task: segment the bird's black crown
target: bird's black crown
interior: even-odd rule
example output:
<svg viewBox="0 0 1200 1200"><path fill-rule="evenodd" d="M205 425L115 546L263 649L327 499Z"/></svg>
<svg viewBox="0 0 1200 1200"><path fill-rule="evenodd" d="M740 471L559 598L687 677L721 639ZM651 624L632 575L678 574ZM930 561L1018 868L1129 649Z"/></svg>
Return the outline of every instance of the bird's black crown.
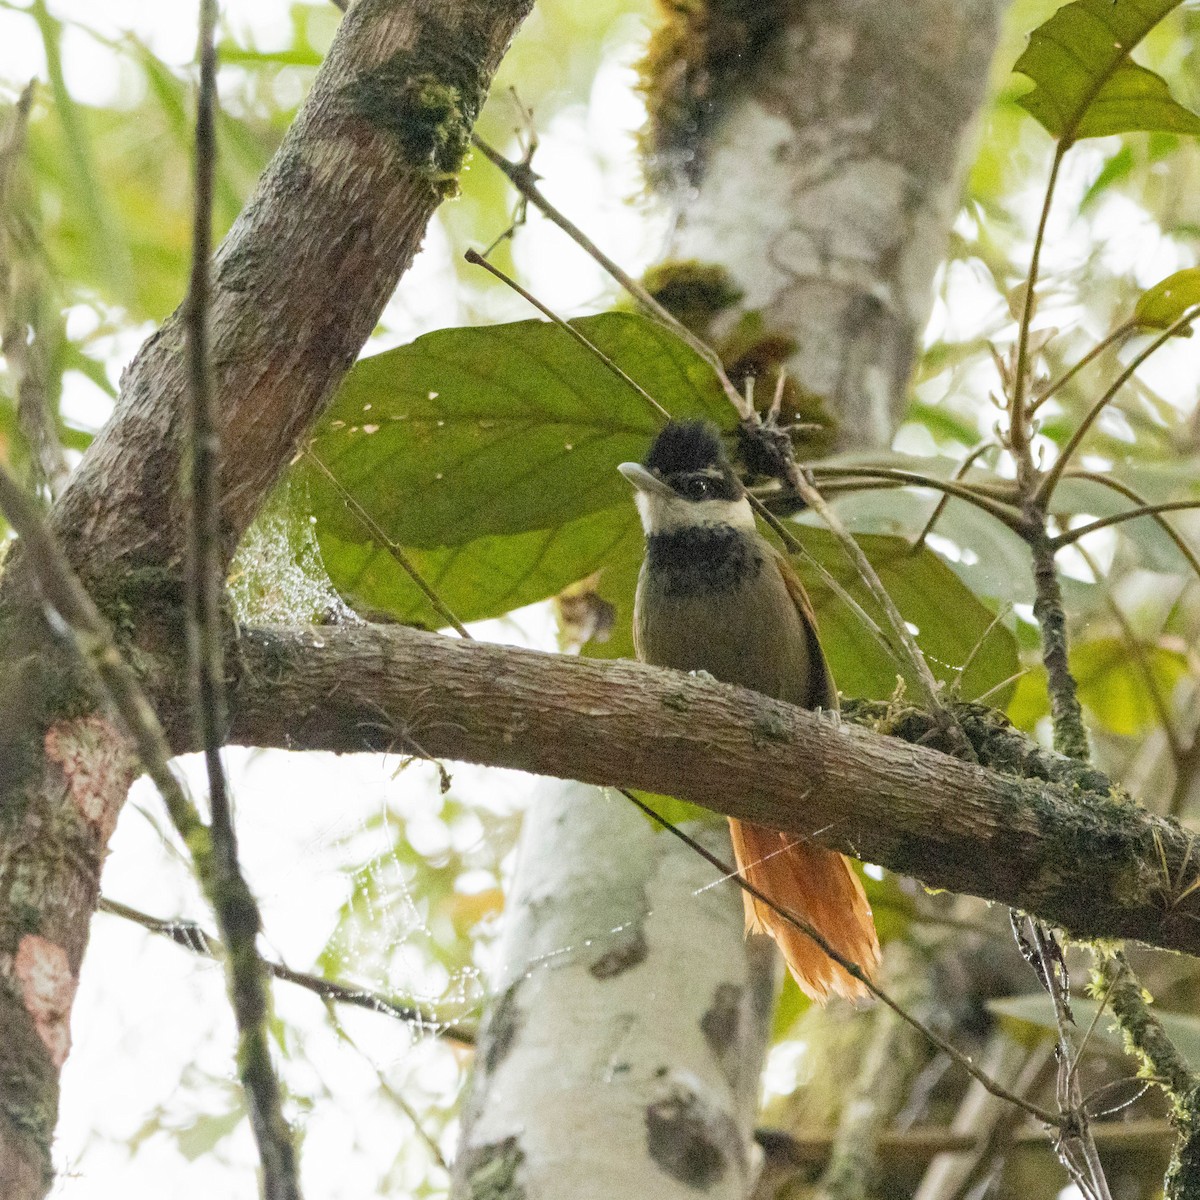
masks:
<svg viewBox="0 0 1200 1200"><path fill-rule="evenodd" d="M663 478L677 474L699 471L715 467L722 471L731 469L717 429L712 423L702 420L670 421L658 434L645 461L646 468Z"/></svg>
<svg viewBox="0 0 1200 1200"><path fill-rule="evenodd" d="M736 500L742 495L742 487L729 460L717 429L711 422L700 420L670 421L657 436L644 463L645 467L687 498Z"/></svg>

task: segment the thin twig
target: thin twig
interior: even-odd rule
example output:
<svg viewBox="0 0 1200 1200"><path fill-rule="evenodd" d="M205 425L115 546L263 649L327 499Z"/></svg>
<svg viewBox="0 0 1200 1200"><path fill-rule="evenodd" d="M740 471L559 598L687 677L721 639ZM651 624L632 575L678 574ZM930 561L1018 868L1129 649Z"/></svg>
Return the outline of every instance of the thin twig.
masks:
<svg viewBox="0 0 1200 1200"><path fill-rule="evenodd" d="M1034 468L1030 449L1028 419L1025 402L1029 370L1029 333L1036 304L1035 293L1039 278L1040 258L1059 171L1066 152L1070 144L1069 140L1059 140L1056 147L1033 244L1018 328L1017 350L1010 411L1009 446L1017 462L1018 478L1023 483L1031 481Z"/></svg>
<svg viewBox="0 0 1200 1200"><path fill-rule="evenodd" d="M1100 397L1084 417L1051 467L1041 478L1033 492L1033 499L1041 508L1048 505L1059 480L1086 434L1105 407L1111 402L1143 363L1171 338L1176 336L1200 316L1200 305L1193 305L1146 347L1132 358L1113 383Z"/></svg>
<svg viewBox="0 0 1200 1200"><path fill-rule="evenodd" d="M475 1044L476 1034L472 1026L459 1024L429 1008L409 1002L403 1003L365 988L294 970L280 963L264 959L264 966L273 977L311 992L323 1001L364 1009L416 1026L418 1030L470 1046ZM98 903L98 910L128 921L204 958L219 961L225 958L225 948L220 940L192 920L160 918L102 896Z"/></svg>
<svg viewBox="0 0 1200 1200"><path fill-rule="evenodd" d="M954 480L945 480L915 472L899 469L867 466L848 468L815 466L809 469L814 478L828 478L861 477L865 479L893 480L901 485L942 491L943 496L939 504L943 506L951 498L959 498L978 507L1018 533L1025 527L1019 514L1012 510L1014 502L993 500L969 485L963 485ZM922 532L917 548L927 534L927 529ZM931 521L940 513L940 506ZM987 450L989 443L981 448Z"/></svg>
<svg viewBox="0 0 1200 1200"><path fill-rule="evenodd" d="M201 0L199 47L200 70L195 133L195 204L190 285L184 308L191 409L190 459L185 470L186 530L186 595L189 672L197 739L203 750L209 788L211 820L210 859L196 864L228 949L226 964L227 984L239 1034L237 1062L261 1162L263 1195L269 1200L300 1200L298 1170L292 1134L283 1114L281 1090L271 1057L268 1032L269 996L268 976L255 944L261 925L260 907L241 870L227 784L220 756L226 733L222 623L224 568L220 506L220 453L218 415L209 351L210 279L213 190L217 150L215 137L217 0Z"/></svg>
<svg viewBox="0 0 1200 1200"><path fill-rule="evenodd" d="M374 1071L381 1091L397 1106L413 1126L418 1136L426 1147L436 1164L449 1175L451 1169L436 1141L425 1129L419 1114L400 1092L393 1087L385 1072L380 1068L373 1058L361 1049L334 1012L329 1011L330 1023L339 1039L349 1045Z"/></svg>
<svg viewBox="0 0 1200 1200"><path fill-rule="evenodd" d="M1044 388L1028 408L1028 412L1031 417L1039 408L1072 380L1081 371L1098 357L1105 350L1138 329L1137 321L1130 319L1117 326L1074 364L1066 370Z"/></svg>
<svg viewBox="0 0 1200 1200"><path fill-rule="evenodd" d="M468 249L464 256L465 260L473 265L480 266L504 283L601 361L605 367L635 392L663 419L668 421L672 418L668 410L644 388L572 324L561 317L513 279L473 249Z"/></svg>
<svg viewBox="0 0 1200 1200"><path fill-rule="evenodd" d="M939 498L933 510L912 546L913 553L919 552L923 547L929 535L933 530L949 502L950 493L943 489L943 494ZM954 481L961 480L973 464L990 448L996 444L990 440L981 443L970 451L956 469L953 477Z"/></svg>
<svg viewBox="0 0 1200 1200"><path fill-rule="evenodd" d="M591 240L584 232L549 202L536 186L537 176L527 162L511 162L477 135L473 135L473 144L495 165L501 170L522 195L563 231L616 281L649 313L672 330L714 369L724 391L736 410L744 419L752 409L727 375L719 356L713 348L691 331L650 294L646 288L626 272Z"/></svg>
<svg viewBox="0 0 1200 1200"><path fill-rule="evenodd" d="M345 488L319 456L310 447L303 453L322 473L375 540L382 545L415 584L438 614L465 640L472 640L470 633L418 571L398 544L388 536L353 495Z"/></svg>
<svg viewBox="0 0 1200 1200"><path fill-rule="evenodd" d="M939 684L907 624L862 549L802 470L792 460L789 464L789 482L812 510L818 514L840 543L873 598L879 605L896 640L903 649L913 671L920 699L929 711L942 711Z"/></svg>
<svg viewBox="0 0 1200 1200"><path fill-rule="evenodd" d="M1048 538L1048 544L1055 553L1063 548L1096 531L1144 516L1150 516L1173 511L1182 511L1200 508L1200 500L1193 499L1163 502L1158 504L1142 505L1130 510L1098 519L1088 524L1070 529L1054 537Z"/></svg>
<svg viewBox="0 0 1200 1200"><path fill-rule="evenodd" d="M878 999L923 1035L930 1043L950 1057L992 1094L1021 1108L1050 1127L1061 1128L1065 1121L1064 1115L1052 1113L1006 1089L981 1071L970 1058L901 1006L887 993L871 980L859 966L836 950L813 926L789 910L785 909L683 830L659 814L631 791L621 788L620 792L646 815L701 856L725 878L735 882L739 888L765 905L810 939L825 953Z"/></svg>
<svg viewBox="0 0 1200 1200"><path fill-rule="evenodd" d="M1153 508L1152 504L1140 493L1122 482L1098 472L1077 470L1065 472L1063 477L1083 479L1098 483L1115 491L1136 503L1147 508ZM1157 512L1148 512L1176 546L1196 575L1200 580L1200 558L1178 531Z"/></svg>

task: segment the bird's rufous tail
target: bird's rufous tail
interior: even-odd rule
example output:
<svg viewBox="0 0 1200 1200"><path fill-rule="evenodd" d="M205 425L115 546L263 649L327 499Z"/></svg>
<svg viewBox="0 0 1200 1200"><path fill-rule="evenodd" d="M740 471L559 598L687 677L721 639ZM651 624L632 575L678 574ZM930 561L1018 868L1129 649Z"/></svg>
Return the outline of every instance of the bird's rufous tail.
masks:
<svg viewBox="0 0 1200 1200"><path fill-rule="evenodd" d="M833 948L871 977L880 963L880 949L872 913L859 878L844 855L813 842L752 823L730 819L730 827L737 868L744 878L776 903L813 927ZM870 995L866 988L813 941L776 912L744 891L747 931L767 933L776 941L796 982L806 994L823 1004L831 994L855 1000Z"/></svg>

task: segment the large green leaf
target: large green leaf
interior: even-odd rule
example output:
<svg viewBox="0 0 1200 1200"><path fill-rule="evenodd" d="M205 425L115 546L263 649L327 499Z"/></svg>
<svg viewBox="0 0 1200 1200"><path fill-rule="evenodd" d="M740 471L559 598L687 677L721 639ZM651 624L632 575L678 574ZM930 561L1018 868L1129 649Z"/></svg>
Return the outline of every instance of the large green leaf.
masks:
<svg viewBox="0 0 1200 1200"><path fill-rule="evenodd" d="M606 507L621 505L631 514L628 486L614 469L621 460L642 458L661 420L644 400L563 330L543 321L437 331L392 351L363 360L351 372L314 438L313 450L386 533L399 544L430 549L458 545L484 536L552 529ZM728 424L730 409L709 366L662 326L631 314L609 313L574 321L573 325L676 416L705 416ZM311 492L323 550L330 533L347 542L370 540L361 523L329 486L316 479ZM330 571L340 587L344 576L334 555Z"/></svg>
<svg viewBox="0 0 1200 1200"><path fill-rule="evenodd" d="M1130 53L1157 23L1179 5L1180 0L1077 0L1062 7L1030 35L1029 43L1013 69L1033 80L1035 86L1017 101L1055 137L1068 144L1082 138L1136 131L1160 131L1193 134L1200 133L1200 117L1178 104L1171 96L1166 82L1157 74L1131 61Z"/></svg>
<svg viewBox="0 0 1200 1200"><path fill-rule="evenodd" d="M505 534L489 534L453 545L431 548L405 546L402 553L459 619L467 622L501 615L522 606L555 595L569 585L599 570L607 575L615 564L621 577L627 579L627 564L641 560L642 534L628 497L626 503L545 528ZM445 624L390 551L357 532L347 539L318 520L317 529L321 556L335 586L359 611L425 626ZM622 653L632 653L632 648L621 639Z"/></svg>
<svg viewBox="0 0 1200 1200"><path fill-rule="evenodd" d="M594 575L596 592L616 610L612 636L587 650L603 656L630 656L632 600L642 556L642 536L628 487L615 469L619 461L643 457L660 421L645 401L561 329L537 321L437 332L357 365L321 426L311 448L341 485L333 488L320 470L304 467L321 555L336 587L362 610L417 623L442 623L387 545L394 542L461 620L498 616ZM1017 671L1015 642L988 610L941 559L928 548L914 555L903 538L865 536L863 545L941 678L952 683L986 634L962 685L964 695L977 696ZM633 315L612 313L578 320L575 326L676 415L728 420L729 409L707 364L659 325ZM838 685L849 694L880 697L895 691L897 669L848 608L803 564ZM835 540L822 528L798 528L805 546L880 622L881 616ZM344 503L343 488L369 516Z"/></svg>

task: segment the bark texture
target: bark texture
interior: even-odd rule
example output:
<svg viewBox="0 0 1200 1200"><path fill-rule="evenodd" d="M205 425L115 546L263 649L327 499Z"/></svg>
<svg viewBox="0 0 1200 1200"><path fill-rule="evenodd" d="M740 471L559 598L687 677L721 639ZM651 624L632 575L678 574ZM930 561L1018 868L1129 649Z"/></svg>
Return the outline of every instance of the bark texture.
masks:
<svg viewBox="0 0 1200 1200"><path fill-rule="evenodd" d="M604 662L461 641L402 627L351 626L243 631L241 679L230 694L233 743L346 751L404 749L410 738L429 754L603 785L623 785L680 797L722 813L799 834L946 890L973 895L1028 911L1081 937L1126 937L1194 954L1200 952L1200 889L1195 889L1194 838L1176 822L1155 816L1109 786L1103 775L1037 749L1009 729L967 727L975 749L988 765L978 765L733 687L632 662ZM380 728L380 712L389 714L390 728Z"/></svg>
<svg viewBox="0 0 1200 1200"><path fill-rule="evenodd" d="M676 256L724 266L745 294L739 311L760 310L769 331L794 343L787 365L790 378L825 405L844 447L887 446L900 417L920 335L931 308L933 281L960 198L964 149L983 98L1005 0L921 0L900 4L829 0L821 3L777 4L787 25L755 62L745 65L733 95L712 116L712 134L683 168L688 199L681 206ZM701 170L695 193L690 191L697 161Z"/></svg>
<svg viewBox="0 0 1200 1200"><path fill-rule="evenodd" d="M712 869L684 844L657 832L622 796L577 784L546 784L525 818L516 877L489 1017L482 1032L456 1166L455 1196L463 1200L546 1200L587 1196L743 1200L751 1187L751 1143L762 1057L774 999L773 955L762 939L744 942L741 899L732 885L712 887ZM729 854L725 829L709 825L691 830L718 853ZM703 956L694 953L697 926L709 935Z"/></svg>
<svg viewBox="0 0 1200 1200"><path fill-rule="evenodd" d="M532 0L425 0L358 0L346 17L302 111L215 258L212 303L213 368L226 454L222 466L222 532L229 552L357 354L400 276L418 252L428 218L453 185L491 75ZM56 639L18 545L0 583L0 1193L8 1200L40 1197L50 1185L50 1147L57 1111L58 1073L68 1049L70 1010L98 887L100 865L135 765L123 735L102 715L90 681ZM182 319L178 312L148 341L125 373L117 409L50 514L53 527L71 561L151 682L178 692L180 675L154 677L158 652L177 669L182 641L182 502L178 476L184 437L187 383Z"/></svg>

